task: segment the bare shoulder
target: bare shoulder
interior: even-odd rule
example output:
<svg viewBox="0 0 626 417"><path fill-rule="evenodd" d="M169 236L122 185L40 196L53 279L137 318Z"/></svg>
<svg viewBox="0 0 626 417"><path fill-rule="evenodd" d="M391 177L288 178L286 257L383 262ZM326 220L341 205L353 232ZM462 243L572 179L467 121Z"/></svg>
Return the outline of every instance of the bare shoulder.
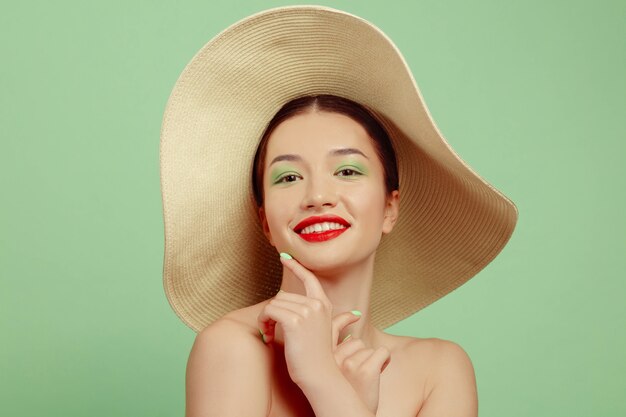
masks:
<svg viewBox="0 0 626 417"><path fill-rule="evenodd" d="M205 415L236 416L267 416L270 405L269 377L271 366L268 351L258 336L245 324L223 316L197 334L188 360L186 378L186 417ZM242 402L240 398L247 398Z"/></svg>
<svg viewBox="0 0 626 417"><path fill-rule="evenodd" d="M411 338L406 344L406 351L411 357L415 358L415 362L426 376L424 388L424 401L418 415L420 417L447 415L477 416L477 392L475 374L472 362L468 354L459 344L449 340L434 338L421 339L417 338Z"/></svg>
<svg viewBox="0 0 626 417"><path fill-rule="evenodd" d="M222 341L224 342L233 341L244 342L242 346L229 346L229 348L233 348L251 349L255 347L260 348L264 345L256 343L260 340L258 330L253 333L253 328L238 320L232 315L226 315L212 323L197 334L195 343L218 342Z"/></svg>
<svg viewBox="0 0 626 417"><path fill-rule="evenodd" d="M212 323L197 334L191 354L195 354L194 350L198 352L199 356L207 356L206 352L222 357L245 360L252 359L258 360L262 363L267 363L265 359L271 357L266 345L263 344L256 323L251 321L250 307L233 311L220 318Z"/></svg>
<svg viewBox="0 0 626 417"><path fill-rule="evenodd" d="M423 358L429 362L435 364L439 367L445 363L456 362L464 362L471 365L470 357L461 346L455 342L449 340L437 338L425 338L405 337L404 344L406 351L413 355Z"/></svg>
<svg viewBox="0 0 626 417"><path fill-rule="evenodd" d="M427 368L429 369L444 356L450 354L454 355L464 351L458 344L444 339L434 338L420 338L409 336L402 336L387 334L385 332L385 339L384 344L389 348L392 353L417 366L423 373Z"/></svg>

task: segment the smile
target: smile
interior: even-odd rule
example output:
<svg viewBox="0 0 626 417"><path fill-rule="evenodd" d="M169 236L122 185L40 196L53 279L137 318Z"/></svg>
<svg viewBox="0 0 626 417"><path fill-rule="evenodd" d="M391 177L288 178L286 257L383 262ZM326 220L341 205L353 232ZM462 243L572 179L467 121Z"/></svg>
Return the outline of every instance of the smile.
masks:
<svg viewBox="0 0 626 417"><path fill-rule="evenodd" d="M296 225L294 231L303 239L308 242L321 242L336 238L348 229L351 225L346 220L338 216L332 215L324 215L320 216L313 216L305 219Z"/></svg>
<svg viewBox="0 0 626 417"><path fill-rule="evenodd" d="M299 233L304 234L318 233L325 232L331 230L345 229L346 227L341 224L333 222L325 222L321 223L317 223L313 225L308 226L300 231Z"/></svg>

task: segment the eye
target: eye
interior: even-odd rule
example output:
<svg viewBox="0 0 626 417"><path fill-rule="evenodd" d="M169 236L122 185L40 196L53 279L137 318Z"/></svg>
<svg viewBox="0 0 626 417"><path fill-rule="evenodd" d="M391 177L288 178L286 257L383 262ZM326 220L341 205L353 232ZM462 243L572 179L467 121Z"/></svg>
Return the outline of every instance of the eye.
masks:
<svg viewBox="0 0 626 417"><path fill-rule="evenodd" d="M275 180L274 184L287 183L295 182L298 180L303 178L298 174L294 172L287 172L282 175Z"/></svg>
<svg viewBox="0 0 626 417"><path fill-rule="evenodd" d="M362 173L350 167L344 167L342 168L336 172L336 175L341 176L352 176L363 175Z"/></svg>

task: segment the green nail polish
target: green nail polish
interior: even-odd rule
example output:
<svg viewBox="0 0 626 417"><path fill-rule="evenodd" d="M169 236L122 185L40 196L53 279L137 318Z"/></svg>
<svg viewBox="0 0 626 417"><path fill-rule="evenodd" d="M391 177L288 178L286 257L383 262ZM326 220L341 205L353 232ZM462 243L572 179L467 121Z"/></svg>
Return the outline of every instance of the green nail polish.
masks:
<svg viewBox="0 0 626 417"><path fill-rule="evenodd" d="M353 310L350 312L356 316L362 316L362 313L358 310Z"/></svg>
<svg viewBox="0 0 626 417"><path fill-rule="evenodd" d="M348 334L342 341L341 343L345 342L347 339L351 337L351 334Z"/></svg>
<svg viewBox="0 0 626 417"><path fill-rule="evenodd" d="M264 333L259 329L259 331L262 337L263 342L266 343L267 343L265 337Z"/></svg>
<svg viewBox="0 0 626 417"><path fill-rule="evenodd" d="M293 259L293 257L287 253L283 252L281 252L280 255L281 258L287 259L290 260L288 259Z"/></svg>

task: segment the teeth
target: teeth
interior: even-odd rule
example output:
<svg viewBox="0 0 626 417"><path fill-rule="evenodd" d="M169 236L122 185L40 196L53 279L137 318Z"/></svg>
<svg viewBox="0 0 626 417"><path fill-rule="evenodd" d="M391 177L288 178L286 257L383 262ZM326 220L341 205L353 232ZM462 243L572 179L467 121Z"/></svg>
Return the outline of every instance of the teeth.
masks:
<svg viewBox="0 0 626 417"><path fill-rule="evenodd" d="M308 226L299 233L304 234L319 233L324 232L330 230L334 230L343 229L346 227L338 223L332 222L325 222L321 223L317 223L313 225Z"/></svg>

